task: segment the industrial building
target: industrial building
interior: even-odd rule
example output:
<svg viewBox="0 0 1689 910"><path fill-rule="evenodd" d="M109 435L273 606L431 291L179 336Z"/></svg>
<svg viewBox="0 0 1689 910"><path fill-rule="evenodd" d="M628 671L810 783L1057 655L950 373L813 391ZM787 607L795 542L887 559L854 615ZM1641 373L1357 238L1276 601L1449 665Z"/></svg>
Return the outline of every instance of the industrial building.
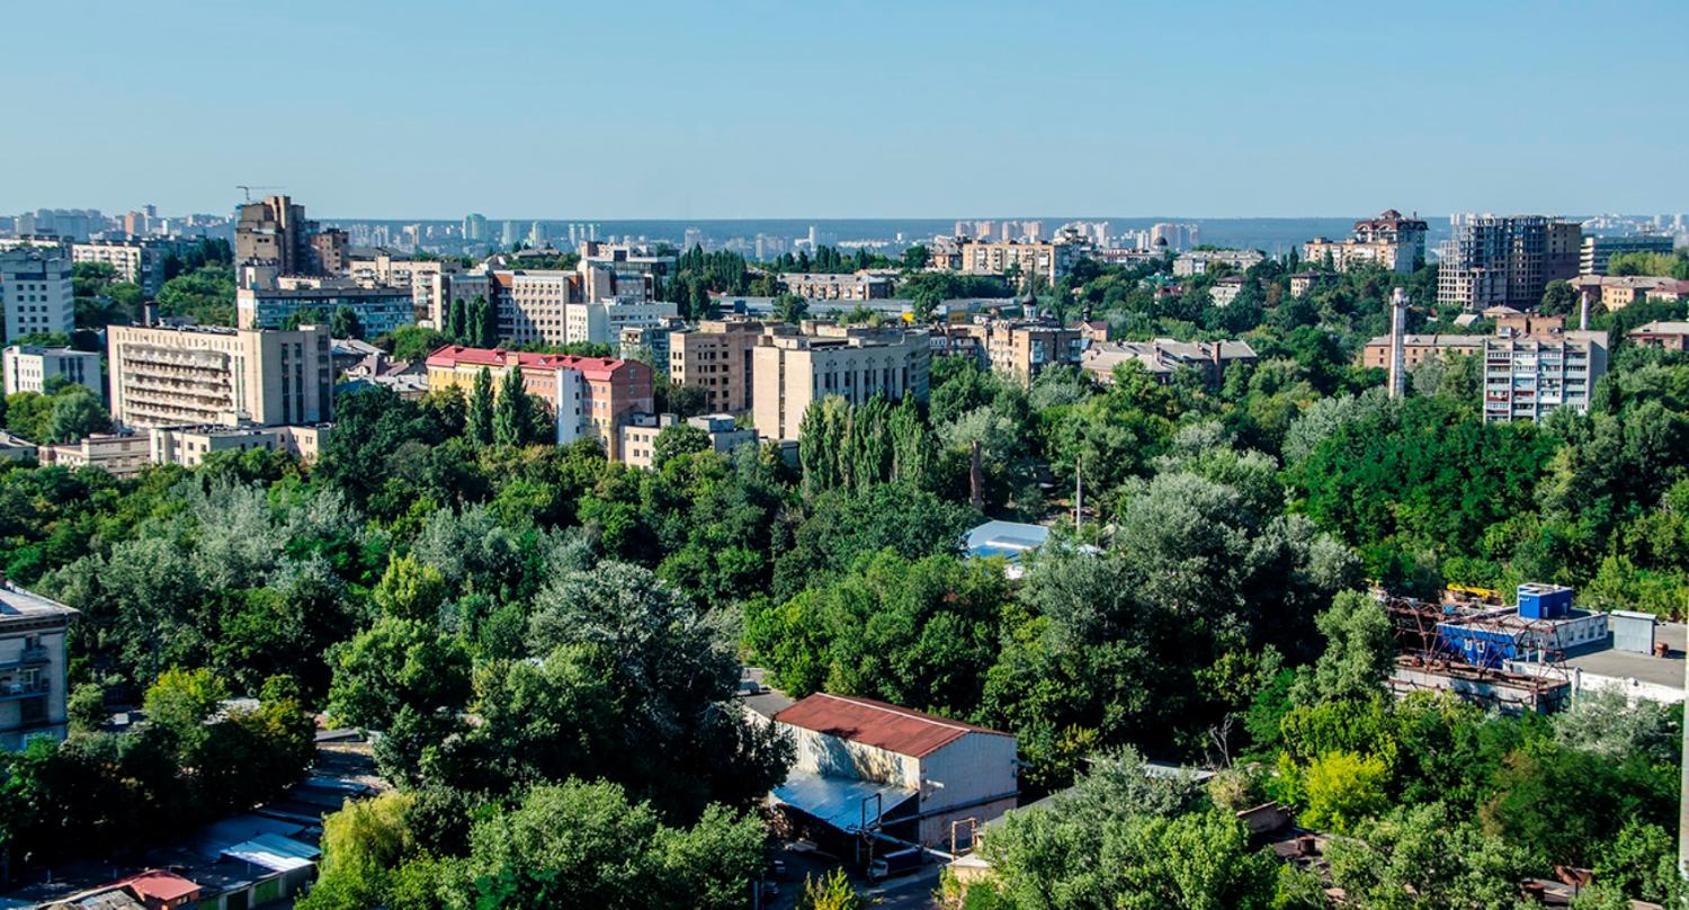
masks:
<svg viewBox="0 0 1689 910"><path fill-rule="evenodd" d="M1608 633L1607 614L1579 610L1572 607L1573 593L1570 587L1528 583L1517 586L1517 609L1501 608L1439 623L1437 629L1443 643L1451 653L1475 666L1498 669L1511 661L1538 661L1557 660L1569 650L1606 641Z"/></svg>
<svg viewBox="0 0 1689 910"><path fill-rule="evenodd" d="M771 722L794 738L797 758L785 782L771 793L771 801L794 827L816 833L840 849L849 844L857 845L859 861L909 844L950 845L954 828L970 829L1015 807L1018 797L1017 740L1010 734L868 699L815 693L774 714Z"/></svg>

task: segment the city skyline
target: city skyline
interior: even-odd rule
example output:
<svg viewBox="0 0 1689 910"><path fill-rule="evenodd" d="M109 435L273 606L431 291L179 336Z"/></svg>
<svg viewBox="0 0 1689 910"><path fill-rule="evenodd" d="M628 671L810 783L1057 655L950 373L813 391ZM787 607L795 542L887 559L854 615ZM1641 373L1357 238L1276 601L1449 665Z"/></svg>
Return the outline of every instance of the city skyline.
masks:
<svg viewBox="0 0 1689 910"><path fill-rule="evenodd" d="M1689 11L1680 5L1633 3L1627 15L1604 9L1426 4L1409 20L1379 10L1222 4L1141 12L1086 5L1036 17L1008 4L791 8L754 5L724 10L657 4L638 18L517 3L477 9L478 19L443 4L304 5L287 9L108 6L76 27L78 57L100 65L50 70L64 19L44 6L12 11L17 44L0 62L15 85L54 71L53 92L18 93L9 104L18 122L56 123L53 141L8 144L0 160L18 179L0 186L0 210L156 205L168 212L227 212L240 197L237 184L278 184L328 218L452 219L473 211L575 219L978 218L989 212L1112 212L1127 217L1311 217L1361 215L1388 205L1421 211L1673 212L1689 208L1689 193L1656 186L1651 174L1669 171L1689 129L1675 116L1669 61ZM1622 42L1623 56L1597 53Z"/></svg>

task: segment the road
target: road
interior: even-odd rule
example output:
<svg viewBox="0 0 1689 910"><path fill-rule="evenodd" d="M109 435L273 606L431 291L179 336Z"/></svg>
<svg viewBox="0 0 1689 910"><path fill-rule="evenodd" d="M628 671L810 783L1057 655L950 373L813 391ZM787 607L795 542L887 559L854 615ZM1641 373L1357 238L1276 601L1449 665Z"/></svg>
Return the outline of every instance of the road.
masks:
<svg viewBox="0 0 1689 910"><path fill-rule="evenodd" d="M858 892L875 900L875 910L931 910L937 906L933 896L937 889L943 865L931 861L916 872L875 884L856 874L843 861L829 855L801 848L795 849L789 844L773 854L785 862L787 871L778 884L780 894L764 904L765 910L794 910L806 876L818 878L836 868L845 868Z"/></svg>

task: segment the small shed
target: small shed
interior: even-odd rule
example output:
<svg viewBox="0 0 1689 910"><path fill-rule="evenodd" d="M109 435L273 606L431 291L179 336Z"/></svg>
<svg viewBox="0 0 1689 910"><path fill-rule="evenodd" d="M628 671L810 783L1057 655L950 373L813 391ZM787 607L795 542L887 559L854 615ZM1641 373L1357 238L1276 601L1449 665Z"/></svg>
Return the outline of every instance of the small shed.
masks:
<svg viewBox="0 0 1689 910"><path fill-rule="evenodd" d="M1609 622L1612 633L1612 647L1616 650L1642 654L1653 654L1657 619L1653 614L1633 611L1616 611L1609 612Z"/></svg>

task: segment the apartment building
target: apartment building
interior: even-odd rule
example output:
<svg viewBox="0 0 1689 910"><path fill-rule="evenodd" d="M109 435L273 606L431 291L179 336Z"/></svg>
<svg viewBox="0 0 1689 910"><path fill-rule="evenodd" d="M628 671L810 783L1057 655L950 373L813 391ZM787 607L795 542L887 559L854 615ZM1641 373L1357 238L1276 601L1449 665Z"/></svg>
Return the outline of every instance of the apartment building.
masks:
<svg viewBox="0 0 1689 910"><path fill-rule="evenodd" d="M1581 246L1581 225L1536 215L1502 216L1465 214L1452 216L1453 238L1441 244L1438 283L1438 304L1459 306L1468 312L1477 312L1498 304L1525 310L1539 305L1548 281L1575 278Z"/></svg>
<svg viewBox="0 0 1689 910"><path fill-rule="evenodd" d="M483 367L491 372L496 393L501 378L512 370L520 370L524 388L543 403L555 415L556 443L563 446L585 437L598 440L612 460L621 458L621 426L633 422L635 416L653 412L652 368L633 360L531 353L450 345L433 352L426 361L429 391L457 388L468 394Z"/></svg>
<svg viewBox="0 0 1689 910"><path fill-rule="evenodd" d="M778 279L784 291L812 300L829 300L862 301L874 299L887 299L892 296L893 282L890 277L865 271L848 274L806 273L789 273L780 275Z"/></svg>
<svg viewBox="0 0 1689 910"><path fill-rule="evenodd" d="M1301 298L1330 282L1333 276L1323 272L1311 271L1300 271L1289 276L1289 291L1292 298Z"/></svg>
<svg viewBox="0 0 1689 910"><path fill-rule="evenodd" d="M896 401L909 394L922 401L928 394L930 352L926 332L806 323L800 333L765 332L752 352L753 418L760 436L779 441L796 440L800 423L811 402L830 396L840 396L857 405L877 395Z"/></svg>
<svg viewBox="0 0 1689 910"><path fill-rule="evenodd" d="M1208 292L1211 303L1215 306L1222 307L1229 306L1241 294L1244 287L1244 277L1236 275L1230 275L1218 279L1211 285Z"/></svg>
<svg viewBox="0 0 1689 910"><path fill-rule="evenodd" d="M1405 217L1391 208L1374 218L1355 221L1353 236L1337 242L1318 236L1303 247L1303 259L1313 263L1329 262L1335 270L1345 271L1364 264L1373 265L1399 273L1412 273L1425 259L1428 224L1416 217Z"/></svg>
<svg viewBox="0 0 1689 910"><path fill-rule="evenodd" d="M1170 382L1180 370L1193 370L1208 386L1217 387L1222 383L1226 371L1232 364L1255 361L1258 355L1246 341L1183 342L1168 338L1158 338L1145 342L1122 341L1091 345L1083 353L1080 367L1104 385L1113 383L1115 368L1127 362L1136 362L1152 377L1163 383Z"/></svg>
<svg viewBox="0 0 1689 910"><path fill-rule="evenodd" d="M1595 297L1608 311L1618 311L1634 303L1647 302L1674 302L1689 299L1689 281L1653 276L1609 276L1581 275L1572 281L1573 287L1586 297Z"/></svg>
<svg viewBox="0 0 1689 910"><path fill-rule="evenodd" d="M1035 275L1052 282L1067 274L1075 262L1089 253L1089 245L1064 236L1047 242L993 241L964 238L945 238L935 243L929 252L932 266L940 270L958 272L962 274L999 276L1018 275L1022 281Z"/></svg>
<svg viewBox="0 0 1689 910"><path fill-rule="evenodd" d="M620 427L621 440L620 449L622 462L628 466L650 469L654 467L654 448L656 439L660 432L678 423L674 414L638 414ZM708 414L685 419L685 423L702 431L709 437L711 450L725 454L740 446L757 444L757 432L752 429L738 427L735 416L728 414Z"/></svg>
<svg viewBox="0 0 1689 910"><path fill-rule="evenodd" d="M306 218L305 206L293 203L286 195L274 195L257 202L248 202L238 207L235 231L234 258L237 265L254 265L267 268L267 274L286 275L314 273L315 252L310 239L317 232L317 223Z"/></svg>
<svg viewBox="0 0 1689 910"><path fill-rule="evenodd" d="M348 258L344 268L345 274L363 285L411 288L415 321L427 320L436 328L443 327L446 315L445 309L450 303L449 284L462 271L457 263L443 260L420 260L393 256L384 250L379 250L373 256ZM485 297L485 288L483 284L479 289Z"/></svg>
<svg viewBox="0 0 1689 910"><path fill-rule="evenodd" d="M365 335L372 338L416 322L411 287L360 287L325 281L300 284L283 280L287 286L265 288L244 287L237 289L236 309L238 327L248 329L271 329L284 327L292 316L301 316L314 321L331 319L337 310L344 307L354 312Z"/></svg>
<svg viewBox="0 0 1689 910"><path fill-rule="evenodd" d="M71 260L60 248L42 247L21 247L0 252L0 302L4 309L5 339L16 340L34 334L57 333L70 334L74 329L74 295Z"/></svg>
<svg viewBox="0 0 1689 910"><path fill-rule="evenodd" d="M1428 360L1454 355L1463 356L1475 356L1483 353L1486 336L1476 335L1433 334L1403 334L1404 367L1411 370ZM1371 338L1362 349L1361 363L1363 367L1389 370L1391 353L1391 339L1388 334Z"/></svg>
<svg viewBox="0 0 1689 910"><path fill-rule="evenodd" d="M157 294L165 281L164 270L165 248L159 244L136 241L93 241L71 244L70 250L73 263L103 264L111 266L118 281L134 283L148 299Z"/></svg>
<svg viewBox="0 0 1689 910"><path fill-rule="evenodd" d="M1055 323L1032 320L982 320L971 324L955 327L960 332L977 340L974 344L959 346L978 356L980 365L1022 384L1028 384L1043 369L1054 364L1079 364L1086 342L1081 327L1065 327ZM959 348L953 344L947 348Z"/></svg>
<svg viewBox="0 0 1689 910"><path fill-rule="evenodd" d="M39 738L62 740L67 734L67 657L66 640L69 623L78 611L0 578L0 748L17 751Z"/></svg>
<svg viewBox="0 0 1689 910"><path fill-rule="evenodd" d="M191 468L199 466L208 455L224 451L245 452L259 450L281 452L305 464L316 460L332 427L328 424L298 426L286 425L271 427L248 426L234 427L217 426L174 428L152 428L147 435L149 461L153 464L173 464Z"/></svg>
<svg viewBox="0 0 1689 910"><path fill-rule="evenodd" d="M85 386L103 399L105 384L100 373L100 355L96 352L79 351L71 349L13 345L5 348L0 355L4 377L4 392L8 395L22 392L44 393L49 381L60 378L68 382Z"/></svg>
<svg viewBox="0 0 1689 910"><path fill-rule="evenodd" d="M1484 421L1493 422L1520 420L1537 421L1564 407L1586 414L1596 382L1607 369L1606 333L1587 331L1568 331L1558 336L1542 337L1500 335L1484 340Z"/></svg>
<svg viewBox="0 0 1689 910"><path fill-rule="evenodd" d="M663 254L645 246L629 244L611 244L589 239L578 246L580 258L577 269L583 280L583 300L614 298L630 302L650 301L656 299L659 283L674 270L675 258L672 254Z"/></svg>
<svg viewBox="0 0 1689 910"><path fill-rule="evenodd" d="M1181 254L1174 259L1173 274L1177 277L1189 277L1206 274L1213 266L1224 265L1238 271L1244 271L1264 261L1265 255L1256 250L1194 250Z"/></svg>
<svg viewBox="0 0 1689 910"><path fill-rule="evenodd" d="M75 442L40 446L37 453L38 462L44 466L55 466L70 470L85 468L99 468L119 479L128 479L139 475L152 464L149 436L144 433L93 434Z"/></svg>
<svg viewBox="0 0 1689 910"><path fill-rule="evenodd" d="M564 306L564 344L584 343L613 345L619 344L623 329L663 326L678 318L678 306L673 303L652 300L640 301L627 301L612 298L593 301L568 302Z"/></svg>
<svg viewBox="0 0 1689 910"><path fill-rule="evenodd" d="M310 259L309 267L312 274L339 275L347 271L348 263L349 237L346 231L334 228L320 230L309 237Z"/></svg>
<svg viewBox="0 0 1689 910"><path fill-rule="evenodd" d="M214 425L233 426L248 422L264 426L318 424L332 419L332 357L327 326L304 326L294 331L198 327L170 328L157 327L113 326L108 328L108 357L111 413L122 426L133 428Z"/></svg>
<svg viewBox="0 0 1689 910"><path fill-rule="evenodd" d="M620 331L618 338L618 352L623 359L641 359L660 370L666 370L670 355L670 333L685 328L685 321L677 315L649 324L624 326Z"/></svg>
<svg viewBox="0 0 1689 910"><path fill-rule="evenodd" d="M1670 254L1674 251L1675 238L1668 234L1639 234L1622 236L1587 235L1582 237L1581 242L1578 275L1607 275L1609 262L1613 256L1628 253L1647 253Z"/></svg>
<svg viewBox="0 0 1689 910"><path fill-rule="evenodd" d="M750 410L754 401L753 354L763 333L764 323L754 320L702 320L694 327L669 333L668 373L670 381L678 385L702 387L706 391L708 409L714 412L737 414Z"/></svg>
<svg viewBox="0 0 1689 910"><path fill-rule="evenodd" d="M1655 321L1641 325L1627 333L1627 337L1636 344L1657 347L1670 351L1689 352L1689 321Z"/></svg>

